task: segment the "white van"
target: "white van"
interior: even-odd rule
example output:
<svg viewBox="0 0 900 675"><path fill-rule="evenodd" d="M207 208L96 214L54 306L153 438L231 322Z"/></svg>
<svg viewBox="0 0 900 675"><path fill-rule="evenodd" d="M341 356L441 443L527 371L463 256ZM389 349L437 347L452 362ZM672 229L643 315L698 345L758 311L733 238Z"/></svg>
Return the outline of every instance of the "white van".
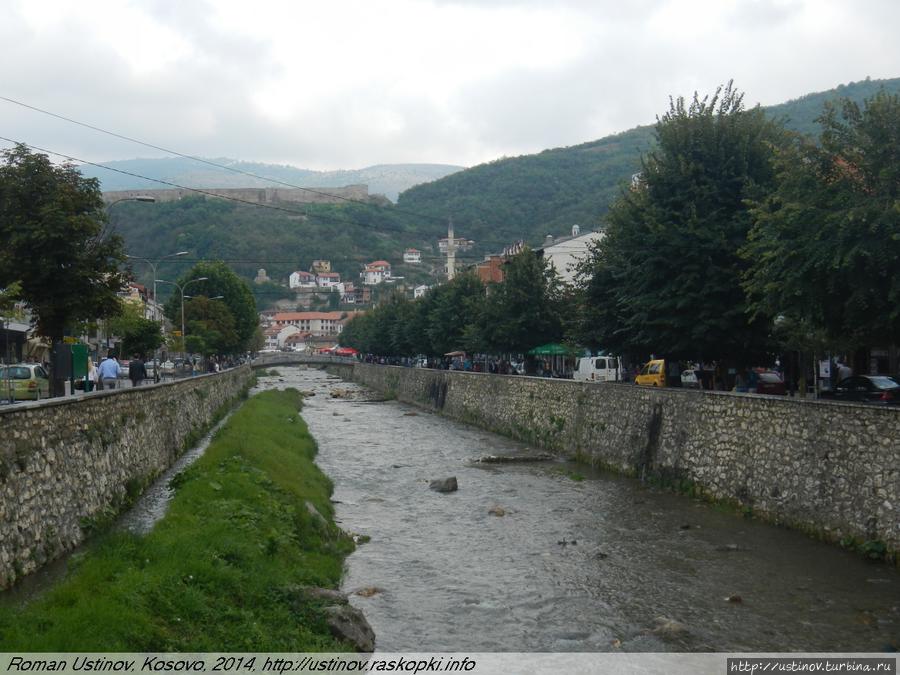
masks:
<svg viewBox="0 0 900 675"><path fill-rule="evenodd" d="M579 381L612 382L622 381L623 368L620 357L605 355L607 356L597 356L583 357L578 360L577 367L573 375L574 380Z"/></svg>

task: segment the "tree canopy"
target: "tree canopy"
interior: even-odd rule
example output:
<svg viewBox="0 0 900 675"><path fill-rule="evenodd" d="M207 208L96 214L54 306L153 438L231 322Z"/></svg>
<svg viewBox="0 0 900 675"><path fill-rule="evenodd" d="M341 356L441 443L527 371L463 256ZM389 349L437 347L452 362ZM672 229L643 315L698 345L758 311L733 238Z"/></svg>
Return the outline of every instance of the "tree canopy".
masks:
<svg viewBox="0 0 900 675"><path fill-rule="evenodd" d="M2 153L3 163L0 167L0 288L18 281L22 300L32 311L38 333L56 342L61 340L68 329L80 321L113 316L120 311L118 292L124 288L125 278L119 268L124 259L122 241L116 234L104 232L105 211L97 179L85 179L72 165L55 166L46 155L33 153L22 144Z"/></svg>
<svg viewBox="0 0 900 675"><path fill-rule="evenodd" d="M582 328L582 333L594 333L606 348L635 353L662 353L674 358L748 360L764 352L770 326L765 316L750 317L740 277L749 263L739 255L752 221L745 200L763 195L774 188L773 148L783 142L784 132L758 109L745 110L741 94L728 85L709 98L675 99L656 126L657 146L644 160L640 183L617 201L608 213L606 235L595 249L585 289L587 300L602 307L599 324Z"/></svg>
<svg viewBox="0 0 900 675"><path fill-rule="evenodd" d="M218 327L224 325L220 315L219 306L230 314L233 322L227 330L220 330L221 335L214 340L215 344L227 351L219 353L235 353L247 349L251 346L258 323L255 301L248 284L240 278L223 262L213 261L205 261L197 264L177 282L186 294L200 300L199 296L203 296L207 299L222 296L221 301L214 301L209 304L215 308L204 310L201 318L199 304L197 306L197 320L212 320ZM180 325L181 317L181 295L176 292L171 295L165 306L166 314L175 325ZM187 321L191 311L192 301L185 304L185 321ZM234 337L224 335L232 330L234 331Z"/></svg>
<svg viewBox="0 0 900 675"><path fill-rule="evenodd" d="M752 263L746 274L745 286L756 311L824 330L831 345L849 347L876 344L897 344L900 340L900 138L900 96L880 92L861 106L847 99L839 105L827 105L819 120L824 130L820 145L799 140L777 153L777 190L754 204L755 223L743 256Z"/></svg>

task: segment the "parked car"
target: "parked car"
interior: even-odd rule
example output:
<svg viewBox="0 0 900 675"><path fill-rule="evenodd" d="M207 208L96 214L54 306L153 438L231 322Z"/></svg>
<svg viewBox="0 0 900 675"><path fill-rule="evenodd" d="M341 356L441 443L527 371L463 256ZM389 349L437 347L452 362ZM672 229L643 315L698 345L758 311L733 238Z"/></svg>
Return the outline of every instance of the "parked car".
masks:
<svg viewBox="0 0 900 675"><path fill-rule="evenodd" d="M8 400L38 400L49 397L49 376L42 366L38 364L15 364L8 366L0 366L0 398Z"/></svg>
<svg viewBox="0 0 900 675"><path fill-rule="evenodd" d="M696 389L700 388L700 379L698 378L697 371L693 369L683 370L681 374L681 381L682 387Z"/></svg>
<svg viewBox="0 0 900 675"><path fill-rule="evenodd" d="M775 395L786 395L786 387L783 379L780 374L774 371L762 370L757 372L757 376L756 393L760 394Z"/></svg>
<svg viewBox="0 0 900 675"><path fill-rule="evenodd" d="M623 369L619 357L614 356L604 355L598 356L583 357L578 359L577 366L573 374L573 379L577 381L612 382L621 381Z"/></svg>
<svg viewBox="0 0 900 675"><path fill-rule="evenodd" d="M836 400L865 402L892 405L900 405L900 382L887 375L856 375L841 380L833 390L831 397Z"/></svg>
<svg viewBox="0 0 900 675"><path fill-rule="evenodd" d="M640 385L661 387L666 385L666 364L665 360L659 359L655 359L644 364L635 379L635 384Z"/></svg>

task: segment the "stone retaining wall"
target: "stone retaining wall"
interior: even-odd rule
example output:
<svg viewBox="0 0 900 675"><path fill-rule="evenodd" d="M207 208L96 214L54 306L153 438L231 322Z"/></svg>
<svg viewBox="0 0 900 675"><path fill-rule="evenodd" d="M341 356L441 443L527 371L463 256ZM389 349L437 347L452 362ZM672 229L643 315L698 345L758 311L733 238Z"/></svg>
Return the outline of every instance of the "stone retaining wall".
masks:
<svg viewBox="0 0 900 675"><path fill-rule="evenodd" d="M379 366L359 363L352 367L329 367L335 374L462 421L559 453L577 455L584 460L631 475L652 478L751 510L753 514L831 540L881 541L894 556L900 552L900 408L674 389L656 389L623 384L604 384Z"/></svg>
<svg viewBox="0 0 900 675"><path fill-rule="evenodd" d="M252 375L249 367L245 366L225 372L139 388L98 392L82 396L0 408L0 589L10 585L14 580L78 545L92 528L110 520L121 507L136 496L151 479L169 467L184 450L185 442L207 427L222 406L235 399Z"/></svg>

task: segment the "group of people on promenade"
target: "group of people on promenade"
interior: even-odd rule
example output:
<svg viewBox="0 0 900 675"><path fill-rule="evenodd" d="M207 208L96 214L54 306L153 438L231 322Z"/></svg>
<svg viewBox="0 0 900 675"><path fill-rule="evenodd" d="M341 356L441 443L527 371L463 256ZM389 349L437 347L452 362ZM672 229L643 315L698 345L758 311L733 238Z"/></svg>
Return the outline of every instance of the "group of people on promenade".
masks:
<svg viewBox="0 0 900 675"><path fill-rule="evenodd" d="M119 379L123 369L114 355L108 355L103 358L97 367L92 360L88 359L87 391L108 389L112 390L119 387ZM148 377L146 366L142 358L136 354L129 363L128 376L132 383L132 387L141 386Z"/></svg>

